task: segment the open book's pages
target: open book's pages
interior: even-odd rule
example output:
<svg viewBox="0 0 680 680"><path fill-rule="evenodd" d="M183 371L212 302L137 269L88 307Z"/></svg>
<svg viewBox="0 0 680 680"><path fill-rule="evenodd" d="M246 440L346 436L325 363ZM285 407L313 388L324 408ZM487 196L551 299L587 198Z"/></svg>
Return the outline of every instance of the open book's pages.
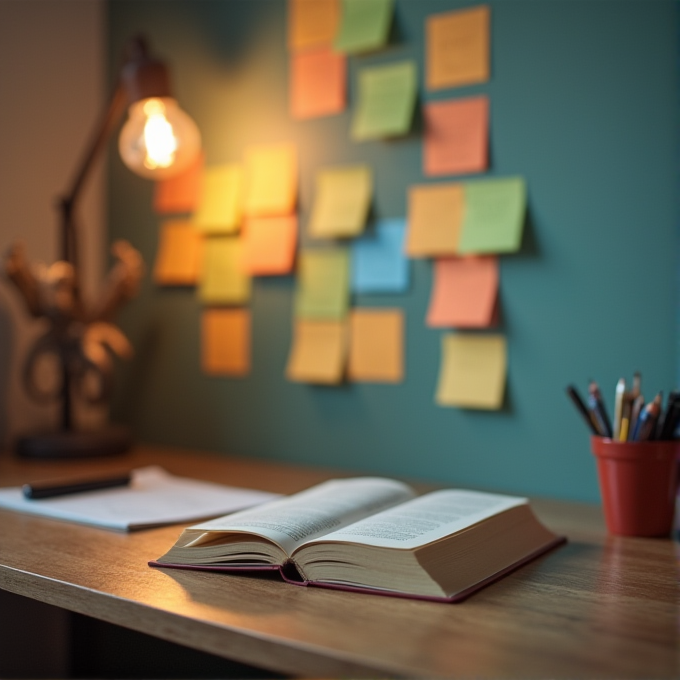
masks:
<svg viewBox="0 0 680 680"><path fill-rule="evenodd" d="M294 495L243 511L196 525L184 530L175 545L156 562L163 564L255 566L260 565L284 565L297 547L368 516L414 497L414 492L407 485L394 480L367 477L350 479L331 480Z"/></svg>

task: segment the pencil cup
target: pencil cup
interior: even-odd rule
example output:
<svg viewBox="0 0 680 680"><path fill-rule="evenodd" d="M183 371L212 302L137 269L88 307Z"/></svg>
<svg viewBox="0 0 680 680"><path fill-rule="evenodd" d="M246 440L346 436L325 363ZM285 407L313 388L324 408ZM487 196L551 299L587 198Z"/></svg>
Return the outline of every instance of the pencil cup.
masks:
<svg viewBox="0 0 680 680"><path fill-rule="evenodd" d="M597 460L598 474L606 524L609 532L616 535L645 537L668 536L672 529L678 478L678 456L680 452L680 441L661 441L621 442L595 436L591 438L592 451Z"/></svg>

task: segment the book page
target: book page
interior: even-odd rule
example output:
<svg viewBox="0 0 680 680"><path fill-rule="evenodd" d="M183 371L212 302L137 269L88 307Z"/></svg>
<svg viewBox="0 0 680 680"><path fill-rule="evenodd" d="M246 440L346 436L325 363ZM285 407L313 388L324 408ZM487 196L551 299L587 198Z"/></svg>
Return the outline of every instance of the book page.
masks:
<svg viewBox="0 0 680 680"><path fill-rule="evenodd" d="M247 532L262 536L274 542L290 555L295 548L336 529L340 529L362 518L413 498L414 493L408 486L395 480L376 478L357 478L329 481L297 494L259 507L251 511L240 512L191 527L192 532L206 531L184 547L196 546L211 539L210 532Z"/></svg>
<svg viewBox="0 0 680 680"><path fill-rule="evenodd" d="M389 548L411 549L426 544L467 528L481 521L510 508L527 503L525 498L461 490L443 490L430 493L366 518L322 537L324 542L349 542Z"/></svg>

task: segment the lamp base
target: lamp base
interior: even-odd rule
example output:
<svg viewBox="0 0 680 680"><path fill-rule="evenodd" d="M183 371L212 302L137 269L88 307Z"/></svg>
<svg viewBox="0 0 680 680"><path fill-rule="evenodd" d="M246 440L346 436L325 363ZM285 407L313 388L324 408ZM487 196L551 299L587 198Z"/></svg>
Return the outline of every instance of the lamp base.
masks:
<svg viewBox="0 0 680 680"><path fill-rule="evenodd" d="M132 445L132 438L130 432L126 428L119 426L110 426L103 429L91 431L65 431L44 433L24 436L18 439L15 450L17 455L24 458L45 459L67 459L111 456L121 454L130 449Z"/></svg>

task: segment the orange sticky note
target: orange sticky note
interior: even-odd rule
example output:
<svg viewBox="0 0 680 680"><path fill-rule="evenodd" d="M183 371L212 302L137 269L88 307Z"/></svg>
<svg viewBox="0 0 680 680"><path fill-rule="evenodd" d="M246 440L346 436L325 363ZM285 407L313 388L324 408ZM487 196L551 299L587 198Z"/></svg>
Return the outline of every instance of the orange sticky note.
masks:
<svg viewBox="0 0 680 680"><path fill-rule="evenodd" d="M245 376L249 373L251 362L251 320L250 311L246 309L208 309L202 313L202 367L204 372L213 375Z"/></svg>
<svg viewBox="0 0 680 680"><path fill-rule="evenodd" d="M200 153L193 164L177 176L159 181L155 184L153 204L155 212L159 214L168 214L191 213L196 209L200 201L202 184L202 175L204 164L204 154Z"/></svg>
<svg viewBox="0 0 680 680"><path fill-rule="evenodd" d="M159 241L153 276L156 283L163 285L194 285L198 279L202 261L203 241L201 236L193 227L191 223L184 221L166 221L160 226Z"/></svg>
<svg viewBox="0 0 680 680"><path fill-rule="evenodd" d="M325 46L331 47L337 31L340 17L340 5L339 0L288 0L288 46L291 51L296 51Z"/></svg>
<svg viewBox="0 0 680 680"><path fill-rule="evenodd" d="M499 276L498 259L492 255L487 257L451 258L440 259L435 262L433 286L427 318L427 325L431 327L442 327L477 328L488 327L494 324L498 293Z"/></svg>
<svg viewBox="0 0 680 680"><path fill-rule="evenodd" d="M305 119L335 114L345 109L346 57L329 49L322 49L313 51L293 54L290 61L290 106L292 118Z"/></svg>
<svg viewBox="0 0 680 680"><path fill-rule="evenodd" d="M300 382L335 384L340 383L343 377L345 367L347 351L346 324L341 321L322 321L296 320L294 330L293 344L289 358L286 373L289 380Z"/></svg>
<svg viewBox="0 0 680 680"><path fill-rule="evenodd" d="M348 367L348 377L354 381L395 383L403 381L404 369L404 318L402 309L382 309L355 309L350 315L350 345Z"/></svg>
<svg viewBox="0 0 680 680"><path fill-rule="evenodd" d="M445 175L482 172L487 169L488 149L488 128L489 108L488 97L479 96L464 99L429 103L424 107L425 135L423 155L424 174L429 175Z"/></svg>
<svg viewBox="0 0 680 680"><path fill-rule="evenodd" d="M485 4L475 7L429 16L426 23L426 80L428 89L433 90L485 82L489 80L490 46L489 30L490 22L490 9Z"/></svg>
<svg viewBox="0 0 680 680"><path fill-rule="evenodd" d="M245 272L257 276L286 274L292 271L294 264L298 232L296 216L266 218L250 218L245 222L242 234L242 267Z"/></svg>
<svg viewBox="0 0 680 680"><path fill-rule="evenodd" d="M296 204L298 180L297 155L295 148L292 144L271 145L250 147L246 152L246 185L245 214L251 217L285 215L293 213Z"/></svg>
<svg viewBox="0 0 680 680"><path fill-rule="evenodd" d="M410 257L420 257L450 255L456 254L458 245L463 215L464 192L461 184L447 184L414 186L409 189L408 200L408 219L406 251Z"/></svg>

